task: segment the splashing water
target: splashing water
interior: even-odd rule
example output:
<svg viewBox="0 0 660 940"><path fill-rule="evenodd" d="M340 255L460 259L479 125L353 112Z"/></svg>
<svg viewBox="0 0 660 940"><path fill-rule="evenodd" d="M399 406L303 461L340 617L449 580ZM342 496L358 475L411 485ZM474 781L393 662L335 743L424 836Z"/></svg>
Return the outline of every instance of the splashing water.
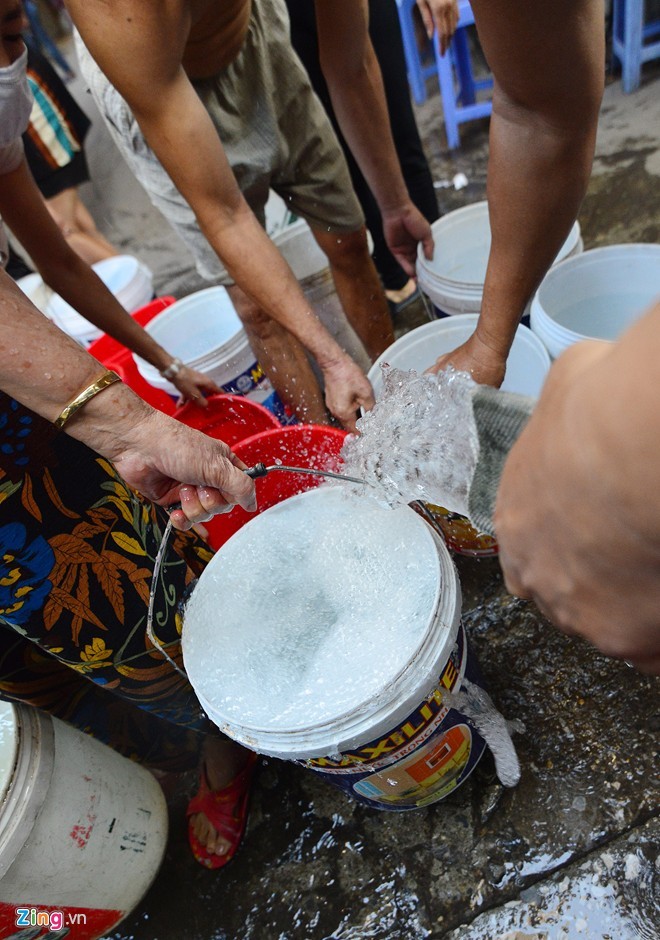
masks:
<svg viewBox="0 0 660 940"><path fill-rule="evenodd" d="M460 689L450 693L445 693L446 703L469 718L486 742L493 755L498 778L504 786L513 787L519 782L521 773L518 757L510 735L509 724L496 708L489 695L480 687L464 678ZM515 722L510 725L515 730L521 730L521 725Z"/></svg>
<svg viewBox="0 0 660 940"><path fill-rule="evenodd" d="M343 446L341 454L346 474L364 479L376 486L380 497L390 505L422 500L468 516L468 498L479 450L478 435L472 407L472 395L477 386L469 374L449 368L436 375L424 374L383 366L384 391L373 409L356 422L360 435L351 435Z"/></svg>

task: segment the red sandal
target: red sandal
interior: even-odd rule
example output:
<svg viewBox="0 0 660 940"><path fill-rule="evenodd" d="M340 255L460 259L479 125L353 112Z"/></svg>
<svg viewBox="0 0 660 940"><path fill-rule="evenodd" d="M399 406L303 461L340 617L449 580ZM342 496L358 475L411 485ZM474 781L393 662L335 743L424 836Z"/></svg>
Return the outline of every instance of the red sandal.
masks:
<svg viewBox="0 0 660 940"><path fill-rule="evenodd" d="M218 835L230 843L228 851L224 854L209 853L204 845L196 837L190 823L188 829L189 842L194 856L199 863L210 869L218 869L226 865L234 856L241 842L247 822L247 807L249 799L251 781L257 760L257 754L251 753L243 770L225 787L215 791L210 788L204 767L202 770L200 788L197 794L189 803L186 813L187 817L200 813L204 815L215 829Z"/></svg>

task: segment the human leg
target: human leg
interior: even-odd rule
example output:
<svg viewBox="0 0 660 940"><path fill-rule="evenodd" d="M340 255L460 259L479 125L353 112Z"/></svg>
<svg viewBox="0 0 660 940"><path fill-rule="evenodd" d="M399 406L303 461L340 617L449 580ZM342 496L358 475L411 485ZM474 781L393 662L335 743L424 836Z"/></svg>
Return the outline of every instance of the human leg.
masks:
<svg viewBox="0 0 660 940"><path fill-rule="evenodd" d="M315 239L328 258L329 265L341 304L351 325L362 342L369 356L374 360L394 342L392 323L387 303L380 280L368 248L366 229L362 227L356 231L345 233L329 232L316 228L312 229Z"/></svg>
<svg viewBox="0 0 660 940"><path fill-rule="evenodd" d="M229 295L244 326L252 349L257 359L285 406L289 406L299 420L307 423L324 424L330 421L324 402L323 395L304 348L290 333L261 311L242 289L236 285L228 286Z"/></svg>
<svg viewBox="0 0 660 940"><path fill-rule="evenodd" d="M502 379L504 361L524 307L555 257L576 216L589 179L604 76L604 20L601 0L561 0L555 3L531 4L514 0L493 4L487 0L472 0L480 40L495 79L490 135L490 152L488 172L488 197L492 241L477 336L496 360L480 378L481 382Z"/></svg>
<svg viewBox="0 0 660 940"><path fill-rule="evenodd" d="M92 217L80 198L76 189L72 187L64 190L50 198L46 199L47 208L58 225L64 237L74 251L90 265L118 254L117 250L104 238L98 230Z"/></svg>

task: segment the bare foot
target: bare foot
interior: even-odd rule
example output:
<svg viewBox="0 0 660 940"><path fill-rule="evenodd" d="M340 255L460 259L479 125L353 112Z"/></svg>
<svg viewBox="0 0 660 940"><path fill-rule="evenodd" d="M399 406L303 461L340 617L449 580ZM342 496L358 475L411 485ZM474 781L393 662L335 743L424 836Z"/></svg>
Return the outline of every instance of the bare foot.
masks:
<svg viewBox="0 0 660 940"><path fill-rule="evenodd" d="M202 757L209 786L212 790L218 790L229 784L246 765L250 752L238 744L227 739L206 736ZM206 848L209 854L224 855L230 847L229 842L217 834L215 829L202 812L190 816L190 824L196 837Z"/></svg>

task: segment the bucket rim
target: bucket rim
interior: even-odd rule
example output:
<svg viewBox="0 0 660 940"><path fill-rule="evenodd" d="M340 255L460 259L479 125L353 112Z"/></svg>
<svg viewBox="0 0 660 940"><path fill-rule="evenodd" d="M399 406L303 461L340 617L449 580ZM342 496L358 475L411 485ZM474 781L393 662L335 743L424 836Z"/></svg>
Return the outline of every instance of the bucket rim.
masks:
<svg viewBox="0 0 660 940"><path fill-rule="evenodd" d="M50 786L55 763L55 752L53 723L50 717L29 706L14 704L18 740L17 755L12 778L4 801L0 806L0 881L7 872L25 845L37 821Z"/></svg>
<svg viewBox="0 0 660 940"><path fill-rule="evenodd" d="M388 364L393 355L398 357L403 351L428 339L429 343L435 336L455 333L461 335L463 341L468 330L475 330L480 314L468 313L428 322L403 335L377 358L370 369L367 376L373 387L377 399L379 391L382 391L381 374L381 366ZM514 335L514 342L523 343L538 357L538 361L547 376L552 361L546 348L538 335L526 326L519 324Z"/></svg>

